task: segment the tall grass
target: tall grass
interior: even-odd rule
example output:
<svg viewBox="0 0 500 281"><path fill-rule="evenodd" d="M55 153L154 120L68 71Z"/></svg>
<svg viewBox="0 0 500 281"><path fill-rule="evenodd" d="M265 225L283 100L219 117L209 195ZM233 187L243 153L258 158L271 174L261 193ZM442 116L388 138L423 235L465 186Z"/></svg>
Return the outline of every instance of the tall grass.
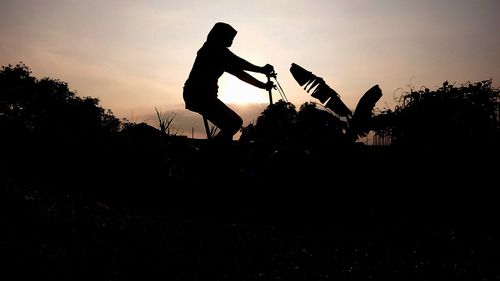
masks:
<svg viewBox="0 0 500 281"><path fill-rule="evenodd" d="M171 112L163 113L155 107L156 114L159 124L159 128L160 130L162 135L167 136L175 136L179 134L177 129L173 127L173 122L175 118L176 114Z"/></svg>

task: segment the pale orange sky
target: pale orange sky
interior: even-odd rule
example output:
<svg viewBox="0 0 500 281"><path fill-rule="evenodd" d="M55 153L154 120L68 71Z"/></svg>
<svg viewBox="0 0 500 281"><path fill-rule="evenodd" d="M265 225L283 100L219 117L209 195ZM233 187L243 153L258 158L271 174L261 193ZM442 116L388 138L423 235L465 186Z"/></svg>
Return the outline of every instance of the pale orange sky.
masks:
<svg viewBox="0 0 500 281"><path fill-rule="evenodd" d="M239 31L230 50L256 65L273 64L278 74L278 79L290 101L298 107L306 101L316 101L298 85L289 72L291 63L296 63L321 77L341 95L341 99L353 109L362 94L375 84L379 84L384 94L375 107L391 108L395 105L393 96L407 90L409 86L436 88L446 80L457 84L479 81L492 78L495 86L500 85L500 21L498 16L500 1L496 0L377 0L274 1L270 0L248 1L170 1L150 0L146 1L9 0L0 2L0 65L15 64L22 61L30 67L36 77L51 77L65 82L80 95L100 98L102 107L112 110L117 117L138 121L151 121L155 106L165 112L174 111L178 113L179 132L191 135L191 126L201 130L202 120L183 109L182 86L188 75L196 54L214 23L221 20L230 24ZM245 118L245 125L254 120L268 101L268 94L225 74L220 84L220 98L229 103L263 103L246 109L240 105L234 109ZM266 80L261 74L253 74L257 79Z"/></svg>

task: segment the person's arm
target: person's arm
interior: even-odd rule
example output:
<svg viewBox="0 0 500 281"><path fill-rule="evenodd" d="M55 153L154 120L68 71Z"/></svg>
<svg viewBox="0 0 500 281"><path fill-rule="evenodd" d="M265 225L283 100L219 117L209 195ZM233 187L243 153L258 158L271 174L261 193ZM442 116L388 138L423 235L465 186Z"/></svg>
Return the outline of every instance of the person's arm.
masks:
<svg viewBox="0 0 500 281"><path fill-rule="evenodd" d="M238 62L237 63L239 67L243 70L245 70L253 72L263 73L263 71L262 67L257 66L239 57L237 57Z"/></svg>
<svg viewBox="0 0 500 281"><path fill-rule="evenodd" d="M237 56L228 50L228 52L230 64L229 68L234 70L239 69L260 73L267 75L271 74L274 70L273 66L269 64L267 64L264 66L258 66L251 63L244 59Z"/></svg>
<svg viewBox="0 0 500 281"><path fill-rule="evenodd" d="M247 83L259 88L264 89L267 91L272 90L270 89L274 88L274 83L270 81L266 83L260 81L252 76L246 72L242 70L238 70L240 71L227 71L230 73L236 76L237 77L241 80Z"/></svg>
<svg viewBox="0 0 500 281"><path fill-rule="evenodd" d="M240 71L227 71L230 73L234 75L240 79L241 80L247 83L259 88L264 89L266 88L266 83L264 83L253 77L253 76L242 70L238 70Z"/></svg>
<svg viewBox="0 0 500 281"><path fill-rule="evenodd" d="M261 74L269 75L274 72L274 68L272 65L268 64L265 64L267 65L260 67L261 66L257 66L245 60L240 58L242 62L242 69L254 72L263 73Z"/></svg>

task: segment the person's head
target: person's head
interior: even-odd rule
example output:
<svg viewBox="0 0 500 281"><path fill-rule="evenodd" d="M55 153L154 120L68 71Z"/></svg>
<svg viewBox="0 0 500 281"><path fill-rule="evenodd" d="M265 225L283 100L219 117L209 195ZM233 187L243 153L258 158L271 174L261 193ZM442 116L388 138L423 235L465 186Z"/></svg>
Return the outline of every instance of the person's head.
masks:
<svg viewBox="0 0 500 281"><path fill-rule="evenodd" d="M224 46L225 47L230 47L237 32L233 27L226 23L221 22L217 22L213 27L209 33L207 37L207 42Z"/></svg>

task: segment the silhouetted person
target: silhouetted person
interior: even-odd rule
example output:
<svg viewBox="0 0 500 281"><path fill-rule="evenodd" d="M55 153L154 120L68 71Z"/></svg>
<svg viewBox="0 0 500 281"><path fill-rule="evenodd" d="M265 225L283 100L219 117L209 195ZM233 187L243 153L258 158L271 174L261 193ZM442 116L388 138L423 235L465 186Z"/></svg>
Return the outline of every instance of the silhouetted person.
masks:
<svg viewBox="0 0 500 281"><path fill-rule="evenodd" d="M221 101L218 97L218 79L225 71L252 85L262 89L270 90L274 85L272 82L263 83L244 71L256 72L268 75L272 73L274 69L272 65L268 64L262 67L257 66L233 54L229 49L237 32L233 27L228 24L221 22L217 22L213 27L209 33L206 41L198 51L190 74L184 85L183 97L185 102L186 109L199 113L218 127L220 131L215 138L222 141L231 141L234 135L238 132L242 125L243 121L240 116Z"/></svg>

